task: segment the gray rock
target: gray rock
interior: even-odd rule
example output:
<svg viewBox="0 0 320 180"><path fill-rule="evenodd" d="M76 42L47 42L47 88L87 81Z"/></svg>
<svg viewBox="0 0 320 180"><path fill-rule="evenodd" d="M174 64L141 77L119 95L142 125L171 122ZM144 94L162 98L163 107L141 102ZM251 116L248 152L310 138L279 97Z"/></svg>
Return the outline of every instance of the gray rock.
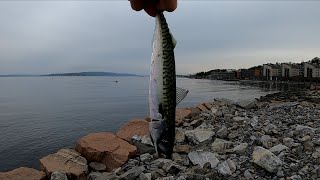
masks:
<svg viewBox="0 0 320 180"><path fill-rule="evenodd" d="M227 141L222 139L216 138L214 142L211 145L211 149L215 152L223 152L228 149L232 149L235 144L236 143L230 142L232 141Z"/></svg>
<svg viewBox="0 0 320 180"><path fill-rule="evenodd" d="M270 110L280 109L286 107L291 107L299 105L299 103L297 102L286 102L282 103L270 104L269 107Z"/></svg>
<svg viewBox="0 0 320 180"><path fill-rule="evenodd" d="M154 154L155 152L155 151L154 147L143 143L138 141L134 141L133 143L135 147L136 145L138 154L146 154L144 153Z"/></svg>
<svg viewBox="0 0 320 180"><path fill-rule="evenodd" d="M51 176L50 180L68 180L67 176L65 172L57 171L56 171L52 173Z"/></svg>
<svg viewBox="0 0 320 180"><path fill-rule="evenodd" d="M89 165L89 167L93 169L95 171L105 171L106 170L106 166L104 164L97 162L91 162Z"/></svg>
<svg viewBox="0 0 320 180"><path fill-rule="evenodd" d="M277 128L274 124L270 123L268 125L264 127L264 132L265 130L266 134L277 134L278 132Z"/></svg>
<svg viewBox="0 0 320 180"><path fill-rule="evenodd" d="M152 173L141 173L139 176L139 180L151 180L152 179L151 176L152 178L151 174Z"/></svg>
<svg viewBox="0 0 320 180"><path fill-rule="evenodd" d="M182 168L182 167L173 162L167 162L169 163L165 163L165 166L164 164L163 168L167 173L173 174L176 174L183 169Z"/></svg>
<svg viewBox="0 0 320 180"><path fill-rule="evenodd" d="M153 144L151 140L150 136L145 136L147 135L141 137L141 143L148 145L153 146Z"/></svg>
<svg viewBox="0 0 320 180"><path fill-rule="evenodd" d="M270 172L275 172L282 166L283 162L274 154L268 150L263 148L264 147L256 146L252 154L252 158L254 163L265 169Z"/></svg>
<svg viewBox="0 0 320 180"><path fill-rule="evenodd" d="M142 166L140 166L136 167L138 166L134 167L126 172L120 175L120 178L126 180L135 180L144 170L145 172L145 168Z"/></svg>
<svg viewBox="0 0 320 180"><path fill-rule="evenodd" d="M172 160L177 163L182 164L183 164L183 158L177 153L173 153L172 156Z"/></svg>
<svg viewBox="0 0 320 180"><path fill-rule="evenodd" d="M239 154L240 154L244 153L247 149L248 147L248 143L242 143L236 146L232 149L232 152Z"/></svg>
<svg viewBox="0 0 320 180"><path fill-rule="evenodd" d="M277 155L281 153L281 152L290 149L288 147L282 144L277 144L279 145L273 146L273 147L269 149L269 151Z"/></svg>
<svg viewBox="0 0 320 180"><path fill-rule="evenodd" d="M254 180L254 178L250 172L249 170L245 170L244 175L244 177L248 180Z"/></svg>
<svg viewBox="0 0 320 180"><path fill-rule="evenodd" d="M102 173L98 172L91 172L88 176L88 180L106 180L117 179L117 178L113 173L105 172Z"/></svg>
<svg viewBox="0 0 320 180"><path fill-rule="evenodd" d="M295 143L293 139L291 138L290 138L286 137L288 138L283 138L283 144L287 146L288 147L296 147L302 145L299 143Z"/></svg>
<svg viewBox="0 0 320 180"><path fill-rule="evenodd" d="M213 139L211 138L216 134L211 130L199 128L197 128L193 130L186 131L185 134L189 141L193 142L195 144L199 144L206 141Z"/></svg>
<svg viewBox="0 0 320 180"><path fill-rule="evenodd" d="M301 176L299 175L294 175L290 177L289 176L288 180L302 180Z"/></svg>
<svg viewBox="0 0 320 180"><path fill-rule="evenodd" d="M159 177L155 180L175 180L174 176L169 176L167 177Z"/></svg>
<svg viewBox="0 0 320 180"><path fill-rule="evenodd" d="M144 153L146 154L141 154L140 156L140 160L143 162L151 162L153 160L153 156L148 153Z"/></svg>
<svg viewBox="0 0 320 180"><path fill-rule="evenodd" d="M301 131L305 130L309 131L313 133L315 133L315 129L308 126L298 125L297 125L295 130L297 131Z"/></svg>
<svg viewBox="0 0 320 180"><path fill-rule="evenodd" d="M260 139L260 140L264 147L268 149L272 147L276 144L277 140L278 139L272 138L268 135L263 135Z"/></svg>
<svg viewBox="0 0 320 180"><path fill-rule="evenodd" d="M192 164L196 165L200 165L203 169L204 164L208 162L211 164L211 168L215 168L219 162L219 161L215 156L213 153L209 152L201 152L193 151L188 154L188 156L189 158L192 163Z"/></svg>
<svg viewBox="0 0 320 180"><path fill-rule="evenodd" d="M224 176L228 176L232 175L232 173L227 162L226 161L222 161L224 162L220 162L217 167L218 168L216 168L218 172Z"/></svg>
<svg viewBox="0 0 320 180"><path fill-rule="evenodd" d="M218 137L223 138L227 137L228 133L228 130L226 126L222 126L216 133Z"/></svg>
<svg viewBox="0 0 320 180"><path fill-rule="evenodd" d="M242 100L236 103L236 104L242 108L246 109L250 109L256 107L257 105L257 100L253 99L255 100Z"/></svg>
<svg viewBox="0 0 320 180"><path fill-rule="evenodd" d="M232 105L236 105L236 102L232 100L224 98L215 98L214 100L224 104L228 106Z"/></svg>
<svg viewBox="0 0 320 180"><path fill-rule="evenodd" d="M250 124L252 127L256 127L258 124L259 123L258 118L259 117L255 116L254 117L250 119Z"/></svg>
<svg viewBox="0 0 320 180"><path fill-rule="evenodd" d="M232 121L239 122L246 120L245 119L245 117L236 116L236 117L231 118L234 120Z"/></svg>
<svg viewBox="0 0 320 180"><path fill-rule="evenodd" d="M237 167L236 163L232 160L230 158L226 160L227 164L228 164L229 168L232 173L236 171Z"/></svg>

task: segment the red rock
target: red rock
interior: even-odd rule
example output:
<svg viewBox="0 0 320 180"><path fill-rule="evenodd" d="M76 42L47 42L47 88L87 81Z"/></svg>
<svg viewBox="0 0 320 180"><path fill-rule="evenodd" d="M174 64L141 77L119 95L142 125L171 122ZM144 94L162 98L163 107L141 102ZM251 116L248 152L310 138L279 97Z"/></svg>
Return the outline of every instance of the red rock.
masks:
<svg viewBox="0 0 320 180"><path fill-rule="evenodd" d="M88 170L87 161L84 157L82 157L79 153L72 149L62 149L57 152L58 153L48 155L48 156L41 158L40 161L41 169L45 171L48 176L50 177L53 172L58 171L62 171L66 173L70 178L70 176L74 177L79 180L86 180Z"/></svg>
<svg viewBox="0 0 320 180"><path fill-rule="evenodd" d="M119 137L127 141L131 141L131 138L135 135L144 136L148 135L149 137L149 124L146 120L140 119L133 119L125 124L120 128L116 134Z"/></svg>
<svg viewBox="0 0 320 180"><path fill-rule="evenodd" d="M116 168L120 167L127 162L128 158L136 155L137 149L136 147L130 144L124 140L111 133L107 132L103 132L99 133L93 133L83 137L77 142L75 147L76 151L80 152L88 161L93 161L100 162L106 165L107 171L111 171Z"/></svg>
<svg viewBox="0 0 320 180"><path fill-rule="evenodd" d="M21 168L18 168L8 172L0 172L0 179L3 180L27 180L25 179L32 180L42 180L46 179L46 175L43 171L39 171L35 169L31 168L23 167L19 167Z"/></svg>
<svg viewBox="0 0 320 180"><path fill-rule="evenodd" d="M212 103L203 103L204 106L209 110L211 110L212 106L213 107Z"/></svg>
<svg viewBox="0 0 320 180"><path fill-rule="evenodd" d="M176 109L176 126L180 126L184 123L184 119L187 118L189 118L191 115L192 110L191 112L191 110L186 108L181 108L183 109Z"/></svg>
<svg viewBox="0 0 320 180"><path fill-rule="evenodd" d="M202 104L198 104L200 105L197 105L197 107L200 111L204 111L209 110L207 107Z"/></svg>

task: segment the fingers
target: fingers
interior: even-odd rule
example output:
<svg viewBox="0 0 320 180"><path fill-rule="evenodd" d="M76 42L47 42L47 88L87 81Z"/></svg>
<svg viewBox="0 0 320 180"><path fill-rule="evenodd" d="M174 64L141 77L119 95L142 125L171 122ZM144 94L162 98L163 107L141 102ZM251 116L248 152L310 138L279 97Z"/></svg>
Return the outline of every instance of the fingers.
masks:
<svg viewBox="0 0 320 180"><path fill-rule="evenodd" d="M174 11L177 7L177 0L159 0L159 1L157 5L157 9L162 11L166 11L170 12Z"/></svg>
<svg viewBox="0 0 320 180"><path fill-rule="evenodd" d="M132 8L134 10L139 11L143 9L145 5L144 2L144 0L129 0Z"/></svg>
<svg viewBox="0 0 320 180"><path fill-rule="evenodd" d="M129 0L132 8L134 10L139 11L143 9L144 9L146 13L153 17L155 17L158 11L166 11L170 12L174 11L177 7L177 0L158 0L157 4L155 0Z"/></svg>

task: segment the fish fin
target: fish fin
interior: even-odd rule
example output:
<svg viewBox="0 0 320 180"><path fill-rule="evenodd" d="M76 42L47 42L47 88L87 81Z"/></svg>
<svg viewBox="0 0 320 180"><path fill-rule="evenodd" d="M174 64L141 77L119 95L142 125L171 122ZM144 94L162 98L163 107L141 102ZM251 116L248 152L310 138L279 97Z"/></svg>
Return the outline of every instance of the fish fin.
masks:
<svg viewBox="0 0 320 180"><path fill-rule="evenodd" d="M177 105L185 98L189 91L188 90L177 87L176 90L176 105Z"/></svg>
<svg viewBox="0 0 320 180"><path fill-rule="evenodd" d="M174 37L170 31L168 32L170 33L173 45L173 48L175 48L177 43L176 39Z"/></svg>

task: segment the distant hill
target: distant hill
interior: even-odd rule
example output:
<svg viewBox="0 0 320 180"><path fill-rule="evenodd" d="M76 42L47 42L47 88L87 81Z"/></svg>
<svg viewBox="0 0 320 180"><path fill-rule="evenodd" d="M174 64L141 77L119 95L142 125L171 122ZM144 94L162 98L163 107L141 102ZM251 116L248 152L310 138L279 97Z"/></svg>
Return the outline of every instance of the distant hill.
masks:
<svg viewBox="0 0 320 180"><path fill-rule="evenodd" d="M141 77L141 76L133 74L123 73L106 72L77 72L75 73L65 73L53 74L43 75L46 76L130 76Z"/></svg>

